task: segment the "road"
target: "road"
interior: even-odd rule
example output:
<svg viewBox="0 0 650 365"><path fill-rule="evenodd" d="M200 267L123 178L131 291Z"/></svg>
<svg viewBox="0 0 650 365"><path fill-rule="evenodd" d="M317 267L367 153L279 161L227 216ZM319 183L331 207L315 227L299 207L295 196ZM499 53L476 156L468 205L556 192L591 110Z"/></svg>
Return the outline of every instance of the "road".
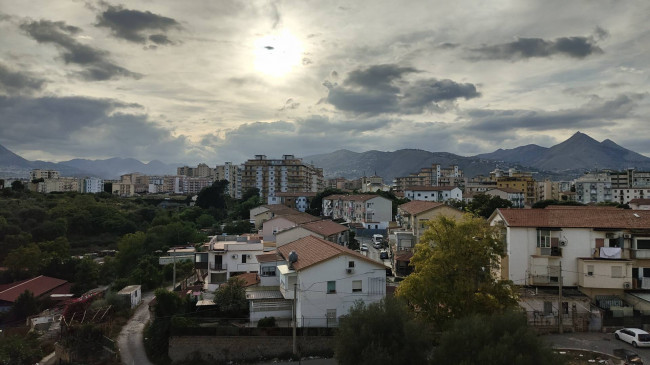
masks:
<svg viewBox="0 0 650 365"><path fill-rule="evenodd" d="M386 266L391 267L391 261L388 259L383 259L383 260L379 258L380 249L375 249L372 242L372 239L368 237L355 237L361 244L366 244L369 250L360 252L365 255L369 258L375 261L384 263Z"/></svg>
<svg viewBox="0 0 650 365"><path fill-rule="evenodd" d="M154 292L149 292L143 294L143 301L136 310L134 314L123 328L118 337L117 342L120 353L122 364L129 365L153 365L148 359L144 348L143 337L143 331L150 318L149 303L154 297Z"/></svg>
<svg viewBox="0 0 650 365"><path fill-rule="evenodd" d="M615 340L613 333L587 332L588 333L576 332L578 333L554 334L541 336L545 339L555 348L568 348L590 350L604 353L612 355L615 348L624 348L636 352L642 359L645 364L650 363L650 348L635 348L631 345L619 340Z"/></svg>

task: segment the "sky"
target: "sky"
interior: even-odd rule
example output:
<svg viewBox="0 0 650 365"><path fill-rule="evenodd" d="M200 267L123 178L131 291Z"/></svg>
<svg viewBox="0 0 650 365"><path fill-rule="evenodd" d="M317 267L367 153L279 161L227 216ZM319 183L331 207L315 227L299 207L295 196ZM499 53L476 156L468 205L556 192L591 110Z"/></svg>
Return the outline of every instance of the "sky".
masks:
<svg viewBox="0 0 650 365"><path fill-rule="evenodd" d="M530 144L550 147L581 131L600 141L607 139L650 157L648 76L650 71L650 1L465 1L308 1L204 0L180 1L0 0L0 144L25 158L58 162L75 158L96 159L119 157L175 163L219 165L227 161L241 163L259 153L278 159L284 154L305 156L345 149L360 152L371 150L389 151L412 148L467 156Z"/></svg>

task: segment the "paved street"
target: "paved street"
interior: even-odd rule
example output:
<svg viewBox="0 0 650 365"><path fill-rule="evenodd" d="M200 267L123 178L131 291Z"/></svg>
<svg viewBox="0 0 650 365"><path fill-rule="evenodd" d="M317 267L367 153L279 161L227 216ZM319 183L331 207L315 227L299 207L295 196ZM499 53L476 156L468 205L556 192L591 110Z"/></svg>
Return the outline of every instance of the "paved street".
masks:
<svg viewBox="0 0 650 365"><path fill-rule="evenodd" d="M567 348L582 349L596 351L612 355L615 348L622 348L634 351L643 359L644 363L650 363L650 348L643 349L639 348L635 348L631 345L619 340L615 340L613 333L587 332L589 333L577 333L555 334L541 336L545 339L555 348Z"/></svg>
<svg viewBox="0 0 650 365"><path fill-rule="evenodd" d="M373 246L372 239L368 237L356 237L356 238L360 243L361 244L365 243L368 247L368 251L362 251L361 253L365 255L373 260L380 262L383 262L386 266L391 267L391 263L389 259L385 259L383 260L379 258L380 249L375 249Z"/></svg>
<svg viewBox="0 0 650 365"><path fill-rule="evenodd" d="M148 304L154 297L154 292L149 292L143 294L143 301L137 309L132 317L122 329L118 337L117 341L120 353L122 363L126 365L153 365L147 358L143 342L143 332L146 325L150 318L149 308Z"/></svg>

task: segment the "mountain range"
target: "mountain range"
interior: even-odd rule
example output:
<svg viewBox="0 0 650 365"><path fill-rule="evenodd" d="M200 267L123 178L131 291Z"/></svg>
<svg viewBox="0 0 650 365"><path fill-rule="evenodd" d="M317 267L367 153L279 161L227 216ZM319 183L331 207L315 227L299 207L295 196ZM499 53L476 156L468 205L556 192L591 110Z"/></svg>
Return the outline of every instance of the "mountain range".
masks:
<svg viewBox="0 0 650 365"><path fill-rule="evenodd" d="M326 178L344 177L349 179L373 175L382 176L387 183L398 176L406 176L434 163L444 166L458 165L466 176L486 175L497 167L506 168L513 167L537 173L536 178L569 179L577 177L586 171L598 169L623 169L631 167L645 171L650 170L650 158L624 148L609 139L599 142L579 131L563 142L548 148L532 144L509 149L499 149L493 152L469 157L461 156L445 152L432 152L415 149L403 149L391 152L386 152L373 150L359 153L343 149L329 153L302 157L303 161L323 168ZM101 160L75 159L57 163L42 161L28 161L0 145L0 177L10 177L27 178L31 169L37 168L58 170L64 176L91 176L107 179L117 179L120 175L133 172L138 172L149 175L168 175L176 173L176 168L182 164L168 164L158 161L144 163L134 159L116 158Z"/></svg>

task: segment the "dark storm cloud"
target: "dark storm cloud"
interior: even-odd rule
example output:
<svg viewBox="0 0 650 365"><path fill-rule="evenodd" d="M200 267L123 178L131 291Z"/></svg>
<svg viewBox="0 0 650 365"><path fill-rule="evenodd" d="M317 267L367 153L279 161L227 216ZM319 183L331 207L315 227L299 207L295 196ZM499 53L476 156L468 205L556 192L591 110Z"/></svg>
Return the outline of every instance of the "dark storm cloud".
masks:
<svg viewBox="0 0 650 365"><path fill-rule="evenodd" d="M306 118L301 118L296 120L299 134L306 135L319 135L329 137L334 133L341 134L351 133L351 135L357 135L361 133L378 131L395 123L396 121L391 119L383 118L355 120L333 120L325 116L317 115L313 115Z"/></svg>
<svg viewBox="0 0 650 365"><path fill-rule="evenodd" d="M180 25L175 19L155 14L148 11L141 11L125 9L121 6L109 6L106 10L97 16L97 22L96 26L109 28L115 37L127 40L136 43L145 43L148 39L159 45L164 44L174 44L164 34L160 34L160 31L164 33L171 29L180 29ZM148 34L153 31L157 33L154 34Z"/></svg>
<svg viewBox="0 0 650 365"><path fill-rule="evenodd" d="M0 130L4 130L0 137L0 144L10 144L18 149L36 149L45 150L56 154L88 156L88 151L100 156L113 156L118 150L122 157L133 157L145 160L160 159L176 159L184 153L187 142L183 137L173 137L170 131L151 122L146 114L129 114L125 109L142 108L136 104L128 104L109 99L97 99L82 97L43 97L39 98L17 97L0 97Z"/></svg>
<svg viewBox="0 0 650 365"><path fill-rule="evenodd" d="M515 42L485 46L470 50L474 53L469 59L478 60L482 59L493 60L518 60L532 58L544 58L559 55L581 59L591 55L603 53L602 49L596 45L593 39L589 37L562 37L554 40L545 40L541 38L518 38Z"/></svg>
<svg viewBox="0 0 650 365"><path fill-rule="evenodd" d="M37 91L41 90L45 82L45 80L33 77L25 73L18 72L11 70L1 63L0 64L0 94L15 95L30 95Z"/></svg>
<svg viewBox="0 0 650 365"><path fill-rule="evenodd" d="M451 80L423 79L411 82L404 79L404 75L421 72L413 68L389 64L373 66L366 69L351 71L341 86L326 81L323 85L329 89L327 101L339 110L361 114L374 115L388 113L411 114L418 114L427 111L440 111L445 109L440 103L450 103L460 98L471 99L481 95L473 84L460 84Z"/></svg>
<svg viewBox="0 0 650 365"><path fill-rule="evenodd" d="M630 95L622 95L610 100L595 100L578 108L555 111L517 110L470 110L467 115L472 120L469 124L470 129L476 131L494 132L496 133L508 130L519 129L538 131L545 131L561 129L575 130L583 128L611 125L613 120L631 117L640 100L645 98L645 94L634 94Z"/></svg>
<svg viewBox="0 0 650 365"><path fill-rule="evenodd" d="M142 76L117 65L110 61L108 52L85 45L78 41L72 36L80 32L80 28L67 25L63 22L54 22L46 20L35 21L25 22L20 25L20 28L39 43L50 43L55 45L61 52L61 56L66 64L75 64L81 66L84 70L79 73L83 79L91 81L100 81L125 77L138 78Z"/></svg>

